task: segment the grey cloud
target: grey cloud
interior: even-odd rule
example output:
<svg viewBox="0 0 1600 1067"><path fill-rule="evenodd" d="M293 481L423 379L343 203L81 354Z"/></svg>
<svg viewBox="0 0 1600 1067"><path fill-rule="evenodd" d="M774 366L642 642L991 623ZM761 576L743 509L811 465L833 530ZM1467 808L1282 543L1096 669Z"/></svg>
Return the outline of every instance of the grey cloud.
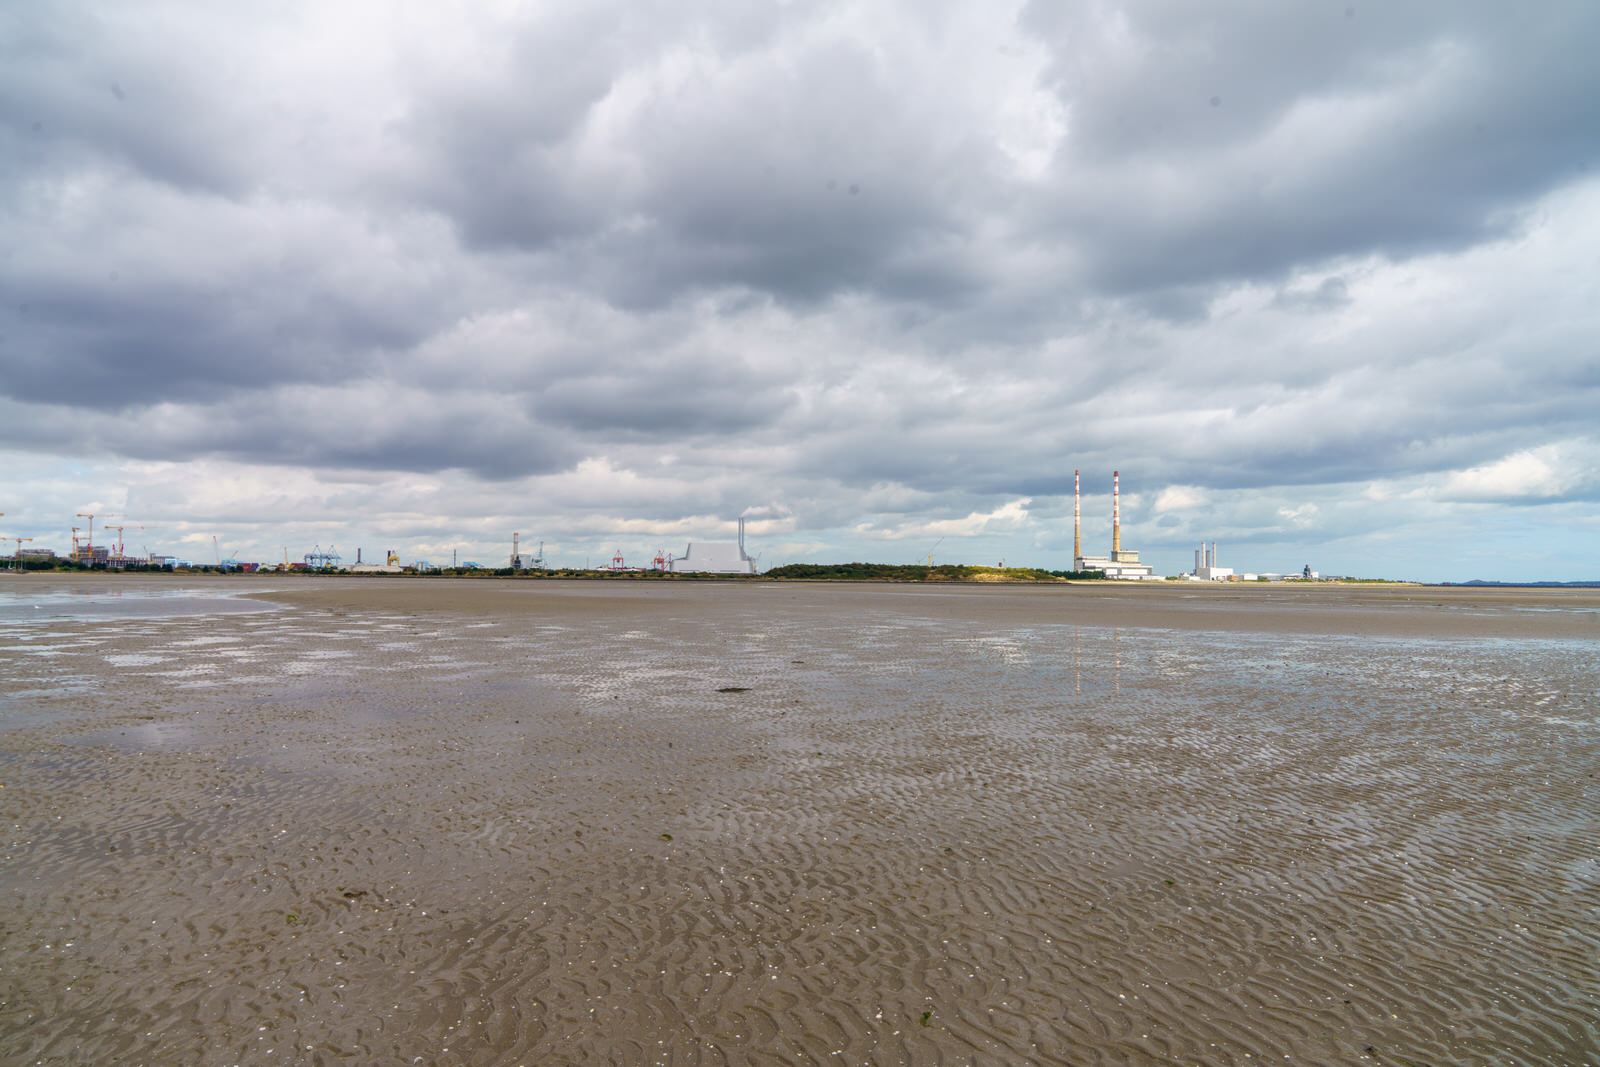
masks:
<svg viewBox="0 0 1600 1067"><path fill-rule="evenodd" d="M792 300L815 301L837 292L886 286L918 294L926 283L961 284L961 273L935 264L940 236L954 225L940 198L949 195L952 160L931 151L925 117L901 105L907 94L874 63L867 43L836 42L762 54L774 42L759 35L737 35L727 46L758 49L755 53L710 54L687 80L606 119L608 141L596 148L581 141L601 119L597 109L626 73L669 62L673 46L701 47L691 25L640 52L596 43L618 39L599 28L612 16L597 12L553 26L537 21L522 28L500 65L483 74L493 91L464 92L446 85L418 103L412 131L420 153L418 194L454 219L469 244L549 255L551 271L572 272L627 305L661 304L682 292L728 286L756 288ZM596 173L590 154L613 153L608 169ZM628 26L644 18L632 10L621 17Z"/></svg>
<svg viewBox="0 0 1600 1067"><path fill-rule="evenodd" d="M1546 7L1535 17L1494 5L1382 8L1346 26L1339 5L1245 8L1152 4L1127 9L1129 46L1075 31L1099 9L1035 9L1029 24L1061 50L1054 79L1075 120L1067 145L1057 159L1058 197L1040 224L1090 257L1090 283L1114 291L1145 290L1242 278L1264 278L1329 257L1383 253L1400 259L1426 250L1460 248L1517 225L1516 205L1596 167L1600 149L1585 102L1600 93L1600 74L1583 54L1560 41L1592 38L1600 27L1600 12L1586 4ZM1206 101L1219 80L1243 83L1222 93L1227 105L1211 109ZM1085 37L1122 62L1073 49ZM1303 127L1299 142L1279 142L1289 120Z"/></svg>
<svg viewBox="0 0 1600 1067"><path fill-rule="evenodd" d="M761 377L743 365L648 359L640 365L615 367L610 374L562 379L530 394L529 409L544 423L589 433L612 432L627 438L659 439L665 436L728 435L771 424L795 401L781 383Z"/></svg>
<svg viewBox="0 0 1600 1067"><path fill-rule="evenodd" d="M93 8L67 3L51 6L49 13L12 8L0 35L0 123L0 175L9 174L12 184L41 173L64 176L85 168L132 171L175 186L230 195L241 195L252 184L253 143L229 110L230 86L207 76L205 70L226 68L188 32L175 42L170 29L132 7Z"/></svg>
<svg viewBox="0 0 1600 1067"><path fill-rule="evenodd" d="M222 458L266 465L434 472L458 469L492 481L569 470L580 457L571 438L518 415L511 404L481 395L395 397L389 389L352 387L334 390L305 386L280 388L205 406L156 405L128 408L116 414L93 416L59 405L6 404L7 417L0 429L0 443L31 449L75 447L88 452L176 462Z"/></svg>
<svg viewBox="0 0 1600 1067"><path fill-rule="evenodd" d="M1312 290L1281 290L1274 299L1274 306L1290 310L1328 311L1346 306L1350 303L1349 288L1343 278L1334 276L1325 279Z"/></svg>
<svg viewBox="0 0 1600 1067"><path fill-rule="evenodd" d="M414 339L387 316L347 304L344 294L305 293L263 277L244 287L150 289L135 278L117 279L28 294L25 306L0 317L11 393L21 399L112 409L169 399L210 399L273 381L341 380L374 358L374 353Z"/></svg>

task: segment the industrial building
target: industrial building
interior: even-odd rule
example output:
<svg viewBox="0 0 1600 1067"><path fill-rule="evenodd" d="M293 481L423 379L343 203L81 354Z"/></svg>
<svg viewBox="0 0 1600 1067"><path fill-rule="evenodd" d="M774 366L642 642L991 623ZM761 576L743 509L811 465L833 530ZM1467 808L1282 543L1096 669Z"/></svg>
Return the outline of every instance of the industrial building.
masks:
<svg viewBox="0 0 1600 1067"><path fill-rule="evenodd" d="M738 539L736 543L718 542L689 543L682 557L665 557L666 570L677 573L756 574L757 563L747 555L745 548L745 519L741 516L738 521Z"/></svg>
<svg viewBox="0 0 1600 1067"><path fill-rule="evenodd" d="M509 566L512 570L517 571L528 569L541 570L545 569L544 548L544 541L539 541L538 553L530 557L526 557L520 552L519 532L514 532L511 554L509 558Z"/></svg>
<svg viewBox="0 0 1600 1067"><path fill-rule="evenodd" d="M1084 556L1082 552L1080 502L1080 472L1074 471L1074 571L1102 571L1109 580L1160 580L1152 567L1141 563L1137 551L1120 547L1120 471L1114 471L1113 478L1112 545L1110 555L1105 557Z"/></svg>
<svg viewBox="0 0 1600 1067"><path fill-rule="evenodd" d="M1195 568L1190 578L1199 581L1224 581L1235 580L1234 571L1230 568L1217 566L1217 544L1214 540L1209 546L1203 541L1197 549L1195 556Z"/></svg>

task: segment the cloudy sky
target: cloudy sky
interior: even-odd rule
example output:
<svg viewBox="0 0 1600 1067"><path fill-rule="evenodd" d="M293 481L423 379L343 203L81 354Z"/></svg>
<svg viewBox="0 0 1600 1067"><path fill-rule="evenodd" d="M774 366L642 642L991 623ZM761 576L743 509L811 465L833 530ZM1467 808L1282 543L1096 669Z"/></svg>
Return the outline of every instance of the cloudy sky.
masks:
<svg viewBox="0 0 1600 1067"><path fill-rule="evenodd" d="M862 559L1070 566L1073 469L1083 471L1086 551L1109 549L1111 471L1122 471L1123 542L1168 574L1190 567L1199 540L1218 540L1224 566L1428 579L1600 579L1600 63L1600 4L1340 3L639 2L305 4L59 3L0 8L0 532L65 551L76 512L122 515L128 544L190 557L297 558L315 548L502 563L514 530L565 565L731 538L742 512L761 564Z"/></svg>

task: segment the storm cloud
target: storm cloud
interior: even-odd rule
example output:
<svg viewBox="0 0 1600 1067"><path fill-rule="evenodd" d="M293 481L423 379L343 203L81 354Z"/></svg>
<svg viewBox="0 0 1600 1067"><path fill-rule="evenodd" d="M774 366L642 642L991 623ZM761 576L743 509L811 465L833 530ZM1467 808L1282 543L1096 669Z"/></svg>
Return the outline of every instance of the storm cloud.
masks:
<svg viewBox="0 0 1600 1067"><path fill-rule="evenodd" d="M1172 572L1202 537L1239 545L1238 569L1339 571L1422 578L1595 578L1600 316L1593 251L1600 243L1600 72L1588 53L1600 27L1595 6L1103 3L737 4L708 1L664 8L618 3L556 3L455 13L419 2L376 9L305 3L239 10L164 3L19 5L0 14L0 450L2 532L62 545L76 511L133 513L183 539L223 530L241 554L277 552L286 541L382 538L416 551L499 558L512 528L546 538L553 560L727 534L746 513L764 561L919 558L942 536L944 557L1069 567L1072 471L1082 469L1097 524L1113 468L1124 472L1125 539ZM249 505L244 483L273 498L270 516Z"/></svg>

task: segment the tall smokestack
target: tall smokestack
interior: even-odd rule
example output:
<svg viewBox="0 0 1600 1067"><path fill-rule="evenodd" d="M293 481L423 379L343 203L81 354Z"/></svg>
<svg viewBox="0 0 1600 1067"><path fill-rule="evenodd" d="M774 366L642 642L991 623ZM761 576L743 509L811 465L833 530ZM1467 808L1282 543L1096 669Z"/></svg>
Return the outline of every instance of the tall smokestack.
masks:
<svg viewBox="0 0 1600 1067"><path fill-rule="evenodd" d="M1074 476L1074 548L1073 567L1077 570L1078 562L1082 557L1081 544L1080 495L1080 472L1075 469Z"/></svg>
<svg viewBox="0 0 1600 1067"><path fill-rule="evenodd" d="M1120 552L1120 471L1114 471L1113 496L1113 526L1112 557L1114 561Z"/></svg>
<svg viewBox="0 0 1600 1067"><path fill-rule="evenodd" d="M738 520L738 546L741 560L746 559L745 548L745 525L746 521L745 517L741 515Z"/></svg>

